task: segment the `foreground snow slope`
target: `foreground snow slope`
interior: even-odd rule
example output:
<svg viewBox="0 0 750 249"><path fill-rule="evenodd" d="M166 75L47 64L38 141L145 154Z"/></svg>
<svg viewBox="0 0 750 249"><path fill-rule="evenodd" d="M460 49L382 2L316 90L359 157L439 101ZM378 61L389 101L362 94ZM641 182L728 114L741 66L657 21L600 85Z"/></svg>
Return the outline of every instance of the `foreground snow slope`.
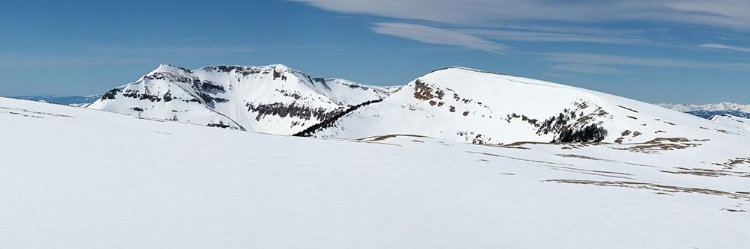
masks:
<svg viewBox="0 0 750 249"><path fill-rule="evenodd" d="M725 128L700 118L641 102L594 91L558 84L525 78L454 67L434 71L413 81L396 91L381 102L358 109L337 121L330 127L312 132L313 136L327 138L360 138L390 134L413 134L464 142L484 144L505 144L523 141L543 142L560 141L566 131L580 131L593 125L607 131L605 137L587 140L623 143L645 142L661 137L693 137L712 138Z"/></svg>
<svg viewBox="0 0 750 249"><path fill-rule="evenodd" d="M638 144L520 144L502 147L472 145L412 136L386 136L357 141L324 140L256 134L170 122L157 122L92 110L0 98L0 244L2 248L744 248L750 239L750 161L747 135L722 133L711 138L670 139Z"/></svg>

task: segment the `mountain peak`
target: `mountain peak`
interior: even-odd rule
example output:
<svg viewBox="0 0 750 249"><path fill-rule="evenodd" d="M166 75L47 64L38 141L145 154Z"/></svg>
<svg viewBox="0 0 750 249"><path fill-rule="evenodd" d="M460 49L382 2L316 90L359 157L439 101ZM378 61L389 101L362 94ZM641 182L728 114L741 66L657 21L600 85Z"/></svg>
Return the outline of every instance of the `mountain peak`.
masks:
<svg viewBox="0 0 750 249"><path fill-rule="evenodd" d="M502 75L506 75L506 74L490 72L478 69L468 67L460 66L451 66L447 67L434 70L429 73L430 74L438 72L463 72L482 73L489 74Z"/></svg>
<svg viewBox="0 0 750 249"><path fill-rule="evenodd" d="M272 64L267 67L269 67L280 70L285 71L297 71L283 64Z"/></svg>
<svg viewBox="0 0 750 249"><path fill-rule="evenodd" d="M156 69L152 70L151 74L152 73L160 72L179 73L177 72L181 73L188 72L186 73L191 73L193 72L189 69L184 68L170 65L170 64L165 63L161 63Z"/></svg>

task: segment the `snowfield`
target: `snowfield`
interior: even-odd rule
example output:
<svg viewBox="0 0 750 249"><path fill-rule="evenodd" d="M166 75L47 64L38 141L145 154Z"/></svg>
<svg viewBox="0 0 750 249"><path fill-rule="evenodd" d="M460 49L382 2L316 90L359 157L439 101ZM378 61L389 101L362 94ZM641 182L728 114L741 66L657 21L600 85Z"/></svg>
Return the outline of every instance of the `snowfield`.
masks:
<svg viewBox="0 0 750 249"><path fill-rule="evenodd" d="M713 122L673 112L650 113L633 101L617 100L642 114L638 119L662 119L675 124L669 135L634 141L559 144L519 143L498 146L476 145L412 135L380 135L358 140L328 140L269 135L173 122L154 121L95 110L0 98L0 247L9 248L745 248L750 238L750 160L748 132L731 121ZM628 110L608 105L609 110Z"/></svg>

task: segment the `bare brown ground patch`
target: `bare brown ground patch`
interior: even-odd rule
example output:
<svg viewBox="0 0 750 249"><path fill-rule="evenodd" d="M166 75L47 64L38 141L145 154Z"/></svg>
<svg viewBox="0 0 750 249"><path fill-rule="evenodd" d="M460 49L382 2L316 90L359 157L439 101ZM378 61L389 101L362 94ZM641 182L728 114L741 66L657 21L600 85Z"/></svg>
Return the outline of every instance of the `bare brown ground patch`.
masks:
<svg viewBox="0 0 750 249"><path fill-rule="evenodd" d="M731 159L724 163L713 163L713 165L722 167L726 170L731 170L740 165L750 165L750 157L746 157L748 158L739 158Z"/></svg>
<svg viewBox="0 0 750 249"><path fill-rule="evenodd" d="M620 150L627 150L632 152L636 152L650 154L657 153L661 151L680 150L700 146L699 140L691 140L684 138L658 138L642 143L633 144L629 147L623 148L614 148Z"/></svg>
<svg viewBox="0 0 750 249"><path fill-rule="evenodd" d="M724 169L720 170L706 169L693 169L678 167L676 171L668 171L666 170L660 171L665 173L674 174L691 175L709 177L717 177L728 176L743 177L750 178L750 173L746 172L741 172Z"/></svg>
<svg viewBox="0 0 750 249"><path fill-rule="evenodd" d="M750 201L750 196L744 192L729 192L705 188L696 188L675 186L640 182L618 181L599 181L585 180L563 179L551 179L544 182L551 182L573 184L598 186L627 188L638 189L643 189L667 193L691 193L707 195L718 196L747 201Z"/></svg>
<svg viewBox="0 0 750 249"><path fill-rule="evenodd" d="M637 113L639 112L635 110L624 106L618 105L618 107L619 107L626 110L636 113Z"/></svg>
<svg viewBox="0 0 750 249"><path fill-rule="evenodd" d="M621 179L632 180L630 176L634 176L632 174L616 172L596 170L590 170L586 169L576 168L575 165L569 164L560 163L544 161L521 158L516 157L506 156L483 152L479 152L467 151L467 153L478 154L488 156L497 157L521 161L542 164L542 166L555 170L569 172L591 175Z"/></svg>
<svg viewBox="0 0 750 249"><path fill-rule="evenodd" d="M381 141L397 137L406 137L421 138L425 138L425 136L409 134L388 134L390 135L385 135L373 137L363 138L357 140L360 141Z"/></svg>

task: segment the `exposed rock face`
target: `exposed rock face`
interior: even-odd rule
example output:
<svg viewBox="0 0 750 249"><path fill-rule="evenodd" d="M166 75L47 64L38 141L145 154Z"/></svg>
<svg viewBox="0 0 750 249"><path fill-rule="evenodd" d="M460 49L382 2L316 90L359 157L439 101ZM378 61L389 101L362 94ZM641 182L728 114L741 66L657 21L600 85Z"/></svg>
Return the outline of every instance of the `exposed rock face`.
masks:
<svg viewBox="0 0 750 249"><path fill-rule="evenodd" d="M146 118L185 122L216 127L254 131L274 134L291 135L340 114L348 108L368 101L382 99L390 92L380 87L362 85L344 80L334 79L313 78L305 74L281 65L258 67L228 66L211 66L193 70L165 65L161 66L132 83L108 91L88 108L116 112Z"/></svg>

